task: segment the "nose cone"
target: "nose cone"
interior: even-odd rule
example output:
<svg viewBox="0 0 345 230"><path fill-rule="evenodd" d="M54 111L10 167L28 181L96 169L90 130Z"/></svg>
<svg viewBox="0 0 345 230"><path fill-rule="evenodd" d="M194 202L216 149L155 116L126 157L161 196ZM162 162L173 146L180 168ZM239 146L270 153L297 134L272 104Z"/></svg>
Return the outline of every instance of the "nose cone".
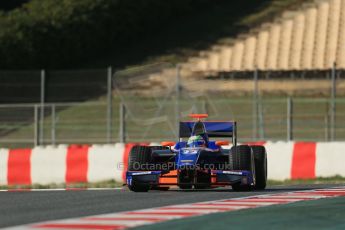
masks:
<svg viewBox="0 0 345 230"><path fill-rule="evenodd" d="M177 165L178 169L179 168L187 166L195 166L197 163L199 156L200 150L198 149L181 149L179 155Z"/></svg>

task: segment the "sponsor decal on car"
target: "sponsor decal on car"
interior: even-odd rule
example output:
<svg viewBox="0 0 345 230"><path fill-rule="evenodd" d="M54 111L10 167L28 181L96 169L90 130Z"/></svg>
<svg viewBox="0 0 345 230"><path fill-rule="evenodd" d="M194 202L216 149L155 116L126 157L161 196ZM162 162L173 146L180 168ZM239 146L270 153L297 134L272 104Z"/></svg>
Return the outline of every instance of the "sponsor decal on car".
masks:
<svg viewBox="0 0 345 230"><path fill-rule="evenodd" d="M150 171L146 172L140 172L130 173L133 175L145 175L153 173Z"/></svg>
<svg viewBox="0 0 345 230"><path fill-rule="evenodd" d="M198 153L198 149L183 149L183 154L197 154Z"/></svg>
<svg viewBox="0 0 345 230"><path fill-rule="evenodd" d="M238 175L243 175L243 173L238 171L222 171L223 174L227 174Z"/></svg>
<svg viewBox="0 0 345 230"><path fill-rule="evenodd" d="M185 163L194 162L194 160L181 160L182 163Z"/></svg>

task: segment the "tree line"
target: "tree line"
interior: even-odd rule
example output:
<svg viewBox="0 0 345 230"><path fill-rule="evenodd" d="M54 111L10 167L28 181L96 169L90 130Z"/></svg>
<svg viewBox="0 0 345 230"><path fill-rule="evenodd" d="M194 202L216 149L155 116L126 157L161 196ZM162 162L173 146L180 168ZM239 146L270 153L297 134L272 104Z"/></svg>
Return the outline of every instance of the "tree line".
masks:
<svg viewBox="0 0 345 230"><path fill-rule="evenodd" d="M28 3L11 11L0 11L0 69L27 69L50 68L69 68L90 58L116 52L118 47L129 46L135 42L140 42L140 37L166 26L175 17L179 17L191 13L201 5L207 4L220 0L58 0L32 0ZM18 4L26 1L17 0Z"/></svg>

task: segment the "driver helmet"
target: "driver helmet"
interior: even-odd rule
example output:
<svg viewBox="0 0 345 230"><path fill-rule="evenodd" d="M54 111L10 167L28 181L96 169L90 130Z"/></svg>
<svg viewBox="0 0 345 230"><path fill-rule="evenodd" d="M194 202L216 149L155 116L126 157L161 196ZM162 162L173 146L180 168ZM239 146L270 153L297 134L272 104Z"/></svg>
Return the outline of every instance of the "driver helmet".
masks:
<svg viewBox="0 0 345 230"><path fill-rule="evenodd" d="M190 147L202 147L206 146L206 143L204 139L201 135L194 135L196 136L192 136L188 139L187 146Z"/></svg>

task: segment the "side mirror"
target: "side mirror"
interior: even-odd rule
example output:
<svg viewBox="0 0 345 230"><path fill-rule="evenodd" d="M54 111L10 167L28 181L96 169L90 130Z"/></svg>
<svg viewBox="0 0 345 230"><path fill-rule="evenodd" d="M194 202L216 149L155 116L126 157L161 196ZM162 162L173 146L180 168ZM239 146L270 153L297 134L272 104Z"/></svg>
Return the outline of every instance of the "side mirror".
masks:
<svg viewBox="0 0 345 230"><path fill-rule="evenodd" d="M228 141L217 141L214 143L218 146L225 146L230 144L230 142Z"/></svg>
<svg viewBox="0 0 345 230"><path fill-rule="evenodd" d="M166 141L168 142L161 142L161 145L165 147L170 147L175 145L175 143L174 142L170 142Z"/></svg>

